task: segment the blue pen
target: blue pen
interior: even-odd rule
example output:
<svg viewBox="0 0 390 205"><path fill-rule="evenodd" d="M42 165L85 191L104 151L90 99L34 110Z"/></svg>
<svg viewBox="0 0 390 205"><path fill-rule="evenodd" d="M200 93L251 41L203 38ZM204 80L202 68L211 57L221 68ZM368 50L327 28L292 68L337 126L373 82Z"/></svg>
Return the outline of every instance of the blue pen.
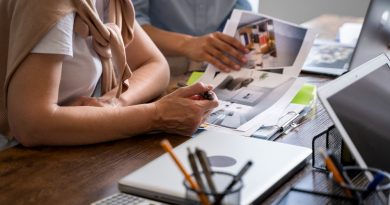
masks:
<svg viewBox="0 0 390 205"><path fill-rule="evenodd" d="M381 173L377 173L374 178L367 186L366 191L365 190L362 194L362 197L363 199L367 197L372 191L376 189L376 188L382 180L383 180L385 176Z"/></svg>

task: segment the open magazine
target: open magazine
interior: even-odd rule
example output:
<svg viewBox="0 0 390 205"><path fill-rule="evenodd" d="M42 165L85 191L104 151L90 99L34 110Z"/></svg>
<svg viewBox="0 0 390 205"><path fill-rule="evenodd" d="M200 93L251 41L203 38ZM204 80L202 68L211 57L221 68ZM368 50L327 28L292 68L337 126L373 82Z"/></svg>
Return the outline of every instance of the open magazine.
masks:
<svg viewBox="0 0 390 205"><path fill-rule="evenodd" d="M210 64L205 73L198 81L214 85L214 90L220 101L219 107L215 109L207 120L207 123L212 127L231 129L238 131L243 132L243 135L250 135L263 125L268 124L276 123L304 82L297 77L309 52L315 36L313 32L305 28L263 15L246 11L238 10L234 10L231 17L227 22L223 32L228 35L233 36L243 43L250 51L246 57L248 60L247 64L243 66L241 70L228 73L223 73Z"/></svg>

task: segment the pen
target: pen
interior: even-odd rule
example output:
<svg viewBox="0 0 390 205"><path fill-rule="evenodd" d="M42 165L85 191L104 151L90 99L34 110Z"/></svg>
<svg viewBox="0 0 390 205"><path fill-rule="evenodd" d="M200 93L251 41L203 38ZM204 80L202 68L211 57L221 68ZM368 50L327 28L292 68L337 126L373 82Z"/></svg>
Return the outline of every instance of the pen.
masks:
<svg viewBox="0 0 390 205"><path fill-rule="evenodd" d="M169 154L185 177L185 180L188 182L192 189L193 189L198 192L199 192L199 187L197 183L192 179L190 175L179 160L175 153L174 154L173 149L171 145L167 139L163 139L160 143L164 150ZM203 194L198 193L198 196L202 204L207 205L209 205L210 204L208 198Z"/></svg>
<svg viewBox="0 0 390 205"><path fill-rule="evenodd" d="M196 154L201 165L207 181L208 185L210 189L214 196L217 192L212 178L212 172L210 164L206 154L203 150L196 148L195 150L195 154Z"/></svg>
<svg viewBox="0 0 390 205"><path fill-rule="evenodd" d="M206 91L206 92L199 94L198 95L202 97L204 99L210 100L214 100L214 98L211 92L210 91ZM187 84L180 82L178 82L177 85L179 87L183 87L188 86Z"/></svg>
<svg viewBox="0 0 390 205"><path fill-rule="evenodd" d="M324 159L325 163L325 164L328 169L333 175L334 180L338 183L342 185L345 185L346 183L343 177L339 171L338 170L335 164L332 160L324 150L320 150L320 152ZM350 191L351 190L345 189L346 194L350 197L352 196L352 195Z"/></svg>
<svg viewBox="0 0 390 205"><path fill-rule="evenodd" d="M385 176L381 173L377 173L374 178L367 186L366 191L365 190L362 194L362 197L363 199L367 197L372 191L376 189L376 188L382 180L383 180Z"/></svg>
<svg viewBox="0 0 390 205"><path fill-rule="evenodd" d="M216 199L214 204L220 204L223 199L224 198L226 194L228 194L231 189L233 188L236 183L240 181L243 176L248 170L252 165L253 163L252 161L248 161L244 166L239 172L236 176L234 176L233 180L231 182L223 192L221 195L218 195L217 199Z"/></svg>
<svg viewBox="0 0 390 205"><path fill-rule="evenodd" d="M341 175L346 183L351 184L351 183L348 179L348 178L343 170L342 166L337 159L333 153L328 153L329 158L332 160L335 165L335 166L337 169L341 174Z"/></svg>
<svg viewBox="0 0 390 205"><path fill-rule="evenodd" d="M348 176L346 174L343 170L343 167L339 161L333 153L329 152L328 151L328 155L331 160L332 160L335 165L335 166L341 175L344 181L349 185L353 184L352 183ZM356 199L360 199L361 197L359 193L360 192L354 191L353 192Z"/></svg>
<svg viewBox="0 0 390 205"><path fill-rule="evenodd" d="M204 194L206 189L205 188L204 184L199 171L195 157L195 155L191 152L190 148L187 148L188 152L188 159L190 163L191 168L193 172L193 174L197 183L198 183L201 195L202 194Z"/></svg>

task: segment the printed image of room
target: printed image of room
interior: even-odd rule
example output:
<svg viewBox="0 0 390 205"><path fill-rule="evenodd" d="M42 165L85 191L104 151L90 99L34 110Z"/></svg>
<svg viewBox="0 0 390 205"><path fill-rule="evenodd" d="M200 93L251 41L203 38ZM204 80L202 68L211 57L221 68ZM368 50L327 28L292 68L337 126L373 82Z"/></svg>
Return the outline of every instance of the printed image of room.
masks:
<svg viewBox="0 0 390 205"><path fill-rule="evenodd" d="M263 67L264 61L268 59L277 57L277 53L275 43L275 36L273 22L271 19L264 19L249 25L244 26L237 31L239 38L243 45L245 45L250 51L249 55L247 55L249 58L247 63L245 66L246 68L253 69L256 67Z"/></svg>

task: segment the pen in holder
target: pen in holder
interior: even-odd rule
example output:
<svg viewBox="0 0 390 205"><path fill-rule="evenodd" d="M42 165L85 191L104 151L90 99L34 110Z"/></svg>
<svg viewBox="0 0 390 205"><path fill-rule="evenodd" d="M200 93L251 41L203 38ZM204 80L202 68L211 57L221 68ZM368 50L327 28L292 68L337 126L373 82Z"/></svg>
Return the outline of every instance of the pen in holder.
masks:
<svg viewBox="0 0 390 205"><path fill-rule="evenodd" d="M212 192L208 187L200 193L202 191L195 190L191 188L186 180L183 181L186 191L186 195L187 201L191 204L200 204L198 196L202 194L206 195L210 203L215 205L219 204L228 205L233 205L240 204L241 191L243 187L243 183L241 179L236 183L234 185L231 189L225 192L226 187L228 187L230 182L234 179L235 175L229 173L223 172L212 172L211 176L213 181L215 185L215 192ZM204 172L201 172L200 175L204 182L207 180Z"/></svg>
<svg viewBox="0 0 390 205"><path fill-rule="evenodd" d="M356 166L356 162L347 147L343 142L342 138L335 126L331 126L326 130L313 137L312 144L313 153L312 160L313 172L302 180L291 187L288 192L282 196L276 204L288 204L289 199L294 196L309 197L308 200L312 200L314 198L323 200L317 204L379 204L390 205L389 195L390 193L390 174L381 170L373 168L363 168ZM307 193L309 196L302 196Z"/></svg>
<svg viewBox="0 0 390 205"><path fill-rule="evenodd" d="M385 205L390 204L389 198L390 190L390 173L374 168L363 168L356 166L344 166L343 169L343 175L347 177L348 183L339 183L335 182L333 173L329 176L335 184L345 190L353 191L353 197L355 200L356 204L383 204ZM350 175L359 176L352 178L354 179L349 178Z"/></svg>
<svg viewBox="0 0 390 205"><path fill-rule="evenodd" d="M250 160L241 168L237 175L233 175L228 173L222 172L216 172L212 171L207 155L202 149L196 148L194 154L189 147L187 148L188 152L188 157L191 168L193 172L191 179L186 178L184 182L184 186L186 187L186 194L188 201L195 202L196 199L200 199L200 201L203 205L212 204L218 205L223 204L240 204L240 192L243 186L242 178L248 170L253 164ZM198 186L193 186L189 183L193 177L194 178ZM198 161L201 166L201 169L198 165ZM193 197L198 195L198 198Z"/></svg>
<svg viewBox="0 0 390 205"><path fill-rule="evenodd" d="M386 205L388 202L388 192L390 188L390 174L381 170L373 168L363 168L356 166L343 166L331 151L325 151L323 148L317 151L319 151L322 156L327 169L329 171L332 181L335 184L341 187L347 199L349 198L358 204L365 204L371 198L367 197L373 193L380 198L374 202L376 204L381 203Z"/></svg>

